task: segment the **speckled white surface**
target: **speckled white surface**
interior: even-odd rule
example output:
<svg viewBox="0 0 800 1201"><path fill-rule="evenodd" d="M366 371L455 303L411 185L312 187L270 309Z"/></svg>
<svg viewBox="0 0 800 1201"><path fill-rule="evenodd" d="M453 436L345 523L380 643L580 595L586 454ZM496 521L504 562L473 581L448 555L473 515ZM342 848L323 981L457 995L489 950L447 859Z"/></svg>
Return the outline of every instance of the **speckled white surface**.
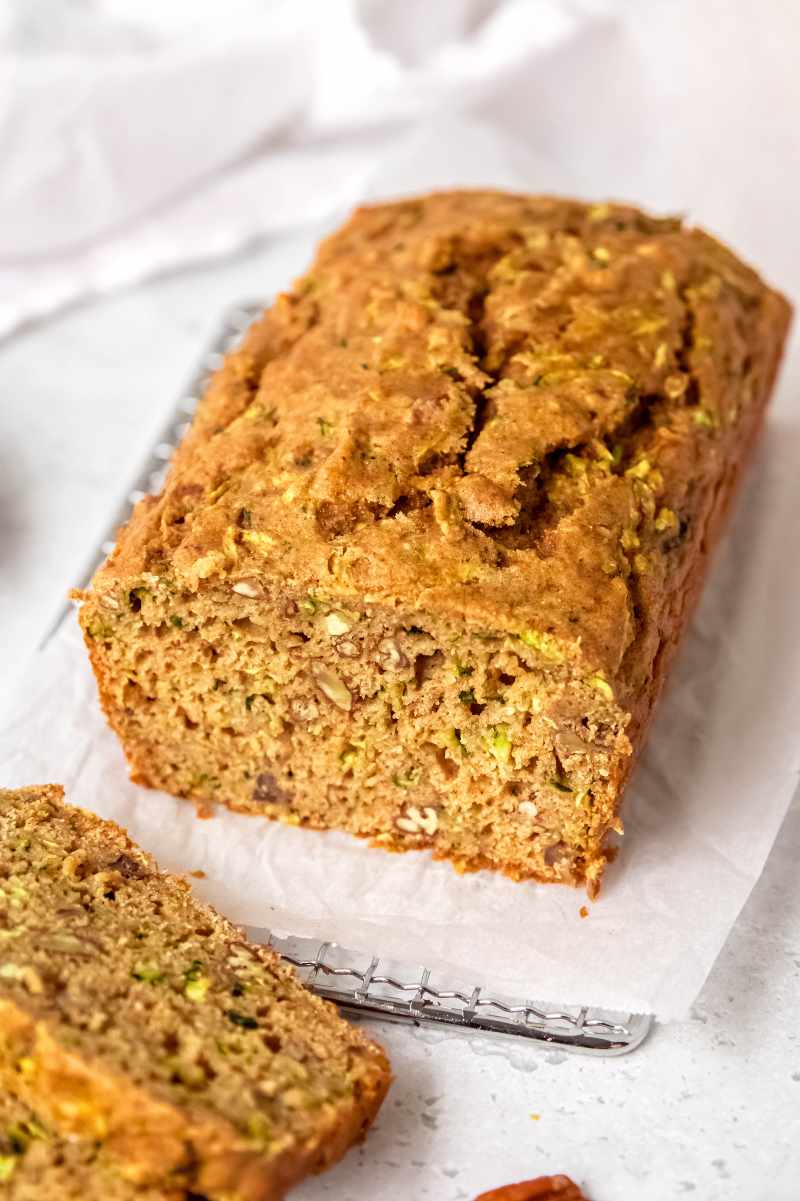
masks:
<svg viewBox="0 0 800 1201"><path fill-rule="evenodd" d="M700 1201L797 1201L800 1196L800 1046L797 1017L800 988L800 806L795 802L767 868L687 1023L658 1028L643 1048L629 1057L602 1061L391 1026L375 1029L391 1054L396 1080L373 1136L338 1169L298 1190L298 1201L409 1201L470 1199L483 1188L545 1172L567 1171L585 1186L594 1201L651 1201L694 1196ZM237 261L163 280L85 306L0 345L0 622L4 654L0 706L14 699L14 675L35 645L101 532L111 509L147 448L224 306L286 280L301 269L308 252L307 236L255 250Z"/></svg>

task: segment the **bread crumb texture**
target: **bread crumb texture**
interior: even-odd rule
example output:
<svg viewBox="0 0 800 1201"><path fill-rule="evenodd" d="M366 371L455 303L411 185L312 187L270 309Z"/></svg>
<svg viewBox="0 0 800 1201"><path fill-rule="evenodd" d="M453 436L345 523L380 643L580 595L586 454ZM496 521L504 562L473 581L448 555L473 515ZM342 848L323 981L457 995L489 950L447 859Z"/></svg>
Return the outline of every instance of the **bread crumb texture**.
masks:
<svg viewBox="0 0 800 1201"><path fill-rule="evenodd" d="M89 1141L73 1141L62 1136L42 1122L33 1110L9 1093L0 1093L0 1196L5 1201L192 1201L188 1194L180 1188L139 1186L126 1179L104 1153L100 1144Z"/></svg>
<svg viewBox="0 0 800 1201"><path fill-rule="evenodd" d="M705 563L769 395L789 320L789 305L727 249L701 231L624 206L486 192L454 192L362 209L321 247L311 270L257 322L211 381L160 495L143 499L82 601L81 620L107 715L122 741L136 781L202 802L216 801L302 826L343 828L388 849L429 848L463 870L488 866L516 877L582 883L594 894L606 861L609 830L620 829L619 800L673 651L701 585Z"/></svg>
<svg viewBox="0 0 800 1201"><path fill-rule="evenodd" d="M166 1199L197 1193L214 1201L277 1201L295 1181L334 1162L363 1133L377 1112L389 1082L388 1064L380 1048L340 1018L334 1007L309 994L271 949L246 942L237 927L194 899L185 881L168 876L115 825L63 804L60 787L0 791L0 1092L10 1118L0 1126L0 1173L21 1198L46 1196ZM97 1183L96 1192L60 1191L61 1175ZM14 1103L30 1111L17 1118Z"/></svg>

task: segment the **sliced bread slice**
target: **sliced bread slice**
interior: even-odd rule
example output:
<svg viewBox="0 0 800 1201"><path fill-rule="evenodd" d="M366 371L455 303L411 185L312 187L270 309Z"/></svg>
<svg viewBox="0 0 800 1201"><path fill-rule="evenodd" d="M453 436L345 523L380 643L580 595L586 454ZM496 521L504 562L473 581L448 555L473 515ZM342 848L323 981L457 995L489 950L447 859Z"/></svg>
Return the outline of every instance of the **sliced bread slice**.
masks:
<svg viewBox="0 0 800 1201"><path fill-rule="evenodd" d="M190 1201L190 1197L183 1189L137 1186L122 1176L97 1143L69 1140L48 1129L24 1103L9 1094L0 1094L0 1198L4 1201Z"/></svg>
<svg viewBox="0 0 800 1201"><path fill-rule="evenodd" d="M270 949L247 942L239 929L193 896L185 880L168 875L115 824L63 803L61 787L46 786L0 792L0 1087L20 1098L60 1134L97 1143L134 1183L178 1187L224 1201L275 1201L295 1181L336 1161L372 1122L388 1087L390 1072L382 1050L340 1017L333 1006L311 995Z"/></svg>

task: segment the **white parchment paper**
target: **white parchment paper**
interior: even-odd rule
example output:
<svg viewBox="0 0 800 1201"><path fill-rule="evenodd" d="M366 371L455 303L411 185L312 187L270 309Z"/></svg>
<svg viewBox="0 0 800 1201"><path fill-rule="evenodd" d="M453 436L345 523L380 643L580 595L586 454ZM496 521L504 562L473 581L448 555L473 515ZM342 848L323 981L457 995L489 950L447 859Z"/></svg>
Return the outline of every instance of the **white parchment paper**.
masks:
<svg viewBox="0 0 800 1201"><path fill-rule="evenodd" d="M763 865L792 796L800 767L800 641L797 634L800 561L797 551L799 425L784 419L794 406L783 404L769 427L663 702L625 808L626 835L599 900L582 919L583 894L564 887L514 883L486 871L462 878L424 853L390 854L343 835L303 831L222 811L209 820L198 820L191 805L129 783L120 747L104 723L73 613L32 661L0 739L0 780L4 784L61 781L69 798L121 823L168 868L207 872L197 889L239 922L341 942L345 946L439 969L514 995L681 1017L691 1005Z"/></svg>

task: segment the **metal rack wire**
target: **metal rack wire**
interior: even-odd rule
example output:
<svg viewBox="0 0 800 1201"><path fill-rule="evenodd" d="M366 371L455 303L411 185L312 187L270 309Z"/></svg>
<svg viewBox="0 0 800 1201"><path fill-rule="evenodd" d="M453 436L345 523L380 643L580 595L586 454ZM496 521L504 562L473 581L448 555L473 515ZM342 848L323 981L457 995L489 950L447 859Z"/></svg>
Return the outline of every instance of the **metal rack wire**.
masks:
<svg viewBox="0 0 800 1201"><path fill-rule="evenodd" d="M266 931L250 930L250 935L273 946L285 960L294 966L309 988L354 1016L438 1027L490 1035L512 1036L559 1046L570 1051L608 1056L627 1053L640 1045L650 1029L651 1018L646 1015L609 1013L584 1006L549 1008L531 1000L518 1000L498 995L486 986L466 986L434 974L431 969L394 963L346 949L336 944L309 939L279 938Z"/></svg>
<svg viewBox="0 0 800 1201"><path fill-rule="evenodd" d="M501 996L486 983L476 984L445 979L441 973L426 967L391 962L379 956L347 949L335 943L292 937L278 937L267 930L250 929L250 936L273 946L315 993L332 1001L348 1013L365 1018L425 1025L476 1034L508 1036L558 1046L568 1051L605 1056L627 1054L645 1040L653 1019L648 1015L609 1012L582 1006L547 1006L542 1002ZM107 535L86 566L83 579L87 582L113 547L116 529L128 519L133 505L145 495L161 490L172 453L183 437L211 373L220 365L225 352L235 346L263 303L247 303L226 312L216 337L197 367L186 395L180 399L150 454L110 521Z"/></svg>

